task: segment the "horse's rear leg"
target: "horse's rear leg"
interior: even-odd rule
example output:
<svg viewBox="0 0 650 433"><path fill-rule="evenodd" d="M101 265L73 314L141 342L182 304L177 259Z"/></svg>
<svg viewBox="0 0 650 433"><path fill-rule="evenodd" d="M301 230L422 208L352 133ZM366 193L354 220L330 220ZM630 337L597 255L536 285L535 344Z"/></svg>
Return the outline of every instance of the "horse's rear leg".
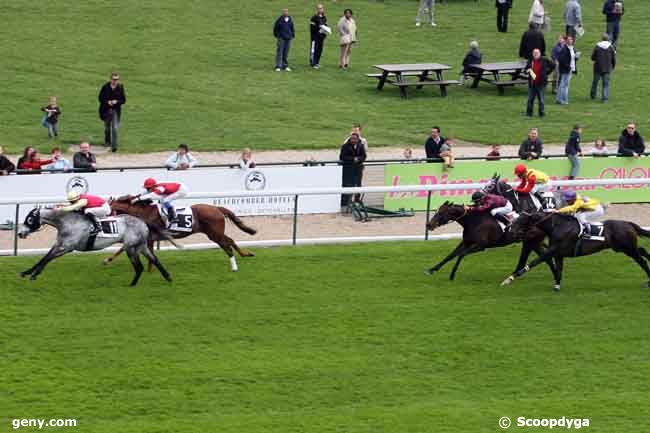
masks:
<svg viewBox="0 0 650 433"><path fill-rule="evenodd" d="M631 251L626 251L625 254L634 259L645 272L649 279L649 280L646 284L646 287L650 288L650 270L648 264L644 258L649 256L648 252L642 247Z"/></svg>
<svg viewBox="0 0 650 433"><path fill-rule="evenodd" d="M133 266L135 273L135 275L130 285L134 287L137 283L144 269L144 267L139 257L138 253L134 247L126 247L126 252Z"/></svg>
<svg viewBox="0 0 650 433"><path fill-rule="evenodd" d="M158 262L158 260L155 255L154 250L155 252L154 245L154 240L150 238L147 241L147 247L150 253L154 256L154 260ZM153 268L155 264L153 260L147 256L148 262L148 272L152 272Z"/></svg>
<svg viewBox="0 0 650 433"><path fill-rule="evenodd" d="M463 242L461 240L461 243L446 257L441 262L425 271L426 275L430 275L442 268L442 266L460 254L461 250L465 247Z"/></svg>
<svg viewBox="0 0 650 433"><path fill-rule="evenodd" d="M170 275L152 251L147 247L143 247L142 254L148 259L150 266L152 265L156 267L161 274L169 283L173 280Z"/></svg>
<svg viewBox="0 0 650 433"><path fill-rule="evenodd" d="M255 255L254 253L247 250L243 250L239 248L239 247L234 240L231 239L232 243L232 246L238 254L242 257L255 257Z"/></svg>
<svg viewBox="0 0 650 433"><path fill-rule="evenodd" d="M208 232L207 235L213 242L217 243L228 256L229 258L232 272L237 272L238 270L236 259L233 253L233 247L237 248L233 240L224 234L219 234L212 232Z"/></svg>
<svg viewBox="0 0 650 433"><path fill-rule="evenodd" d="M464 257L462 255L458 257L451 272L449 277L450 281L453 281L455 277L457 271L461 262Z"/></svg>

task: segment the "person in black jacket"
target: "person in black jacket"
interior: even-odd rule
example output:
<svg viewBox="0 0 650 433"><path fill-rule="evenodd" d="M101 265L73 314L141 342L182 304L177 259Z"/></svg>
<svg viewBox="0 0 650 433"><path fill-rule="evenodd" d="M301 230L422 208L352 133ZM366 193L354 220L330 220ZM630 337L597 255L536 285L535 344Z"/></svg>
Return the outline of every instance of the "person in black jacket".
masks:
<svg viewBox="0 0 650 433"><path fill-rule="evenodd" d="M316 13L310 20L310 36L311 40L310 49L310 65L315 69L320 69L320 59L322 54L325 38L331 31L327 25L327 19L324 13L324 6L318 3Z"/></svg>
<svg viewBox="0 0 650 433"><path fill-rule="evenodd" d="M0 176L7 175L14 171L15 170L15 166L8 158L4 156L4 150L3 146L0 146Z"/></svg>
<svg viewBox="0 0 650 433"><path fill-rule="evenodd" d="M358 134L352 133L350 137L342 146L340 152L339 159L342 164L343 168L342 187L361 187L363 168L363 163L366 159L366 153ZM350 194L344 194L341 198L341 206L347 206L350 201ZM360 193L355 196L355 201L359 201Z"/></svg>
<svg viewBox="0 0 650 433"><path fill-rule="evenodd" d="M100 104L99 111L100 119L104 122L105 130L105 135L104 146L110 146L112 152L116 152L118 145L118 132L121 116L121 106L126 103L126 97L123 85L119 83L120 77L118 73L114 72L111 75L111 80L103 85L100 91L98 98Z"/></svg>
<svg viewBox="0 0 650 433"><path fill-rule="evenodd" d="M576 124L571 132L568 140L565 146L565 153L570 161L571 165L571 168L569 176L569 180L575 179L578 175L580 167L580 162L578 156L584 156L580 145L581 142L582 126L578 124Z"/></svg>
<svg viewBox="0 0 650 433"><path fill-rule="evenodd" d="M441 147L445 142L445 138L440 135L440 129L438 126L434 126L431 131L431 135L430 136L425 143L426 158L430 160L436 160L432 162L442 162L442 159L440 155Z"/></svg>
<svg viewBox="0 0 650 433"><path fill-rule="evenodd" d="M546 45L545 42L544 35L537 27L534 23L529 23L529 29L523 34L520 42L519 57L523 58L528 60L532 58L532 53L534 49L539 49L542 56L545 56Z"/></svg>
<svg viewBox="0 0 650 433"><path fill-rule="evenodd" d="M528 135L527 139L522 142L519 149L518 153L519 157L523 160L528 160L539 159L539 158L543 152L543 143L541 139L538 135L538 128L531 128Z"/></svg>
<svg viewBox="0 0 650 433"><path fill-rule="evenodd" d="M275 70L279 72L283 70L287 71L291 71L288 64L288 56L291 40L295 37L295 33L293 21L289 13L287 8L282 10L282 14L276 21L274 25L274 35L277 40L277 44Z"/></svg>
<svg viewBox="0 0 650 433"><path fill-rule="evenodd" d="M616 48L620 30L620 22L624 12L623 0L605 0L602 13L606 16L606 31L610 37L612 43Z"/></svg>
<svg viewBox="0 0 650 433"><path fill-rule="evenodd" d="M498 31L503 33L507 32L508 22L508 17L509 11L512 6L512 0L495 0L495 6L497 9L497 27Z"/></svg>
<svg viewBox="0 0 650 433"><path fill-rule="evenodd" d="M464 82L465 78L467 74L474 74L478 72L475 68L469 65L473 65L482 63L482 54L479 50L479 45L477 41L470 41L470 49L464 58L462 63L463 69L460 75L459 81Z"/></svg>
<svg viewBox="0 0 650 433"><path fill-rule="evenodd" d="M577 67L578 55L575 49L574 41L574 37L570 36L566 36L566 42L560 50L557 60L558 64L559 80L556 102L562 105L568 105L569 99L569 89L572 76L577 73Z"/></svg>
<svg viewBox="0 0 650 433"><path fill-rule="evenodd" d="M631 156L637 158L645 152L645 144L643 139L636 129L636 122L629 122L619 138L619 145L618 154L622 156Z"/></svg>
<svg viewBox="0 0 650 433"><path fill-rule="evenodd" d="M534 49L532 54L533 58L527 61L526 72L528 76L528 97L526 115L531 118L533 114L534 99L538 99L539 106L538 108L540 118L545 116L544 107L545 109L544 98L545 91L548 81L548 77L554 69L553 63L548 59L542 56L539 49Z"/></svg>
<svg viewBox="0 0 650 433"><path fill-rule="evenodd" d="M96 171L96 158L94 154L90 150L90 144L87 142L83 142L79 145L80 151L73 155L73 168L78 171L87 171L92 172Z"/></svg>
<svg viewBox="0 0 650 433"><path fill-rule="evenodd" d="M593 77L591 91L590 93L591 99L596 99L598 90L598 83L602 78L602 102L607 103L609 96L609 85L610 75L616 65L616 52L609 40L609 36L606 32L602 37L602 40L594 48L591 58L593 62Z"/></svg>

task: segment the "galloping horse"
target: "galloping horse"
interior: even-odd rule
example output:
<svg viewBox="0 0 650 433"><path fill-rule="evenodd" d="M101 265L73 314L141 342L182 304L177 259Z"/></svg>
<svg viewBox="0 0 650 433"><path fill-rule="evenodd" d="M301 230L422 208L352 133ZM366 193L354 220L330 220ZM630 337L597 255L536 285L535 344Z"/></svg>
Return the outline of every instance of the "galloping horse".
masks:
<svg viewBox="0 0 650 433"><path fill-rule="evenodd" d="M618 220L607 220L603 222L603 240L580 239L581 230L579 222L573 217L567 215L539 212L531 214L523 214L514 224L512 230L519 237L524 236L529 230L542 230L550 239L550 244L546 252L526 266L516 271L503 281L502 285L507 285L513 282L516 277L520 277L543 261L554 258L557 270L555 277L555 290L559 292L563 268L563 261L565 257L577 257L593 254L608 249L623 253L632 258L646 273L650 280L650 268L645 260L650 260L650 255L646 249L638 246L638 236L650 237L650 231L645 230L635 223ZM650 281L645 285L650 288Z"/></svg>
<svg viewBox="0 0 650 433"><path fill-rule="evenodd" d="M500 175L495 173L488 183L483 187L482 192L490 194L494 194L505 198L513 205L513 209L519 213L524 212L533 212L537 211L534 203L529 194L518 194L511 185L504 181L500 180ZM551 209L555 208L559 205L561 198L559 194L553 193L552 200L550 195L542 201L542 208L547 209Z"/></svg>
<svg viewBox="0 0 650 433"><path fill-rule="evenodd" d="M148 247L153 248L153 243L161 238L160 233L167 233L175 239L183 238L195 233L204 233L211 240L219 245L229 257L233 273L238 270L236 260L234 256L233 249L242 257L253 257L254 253L241 250L233 240L225 234L225 220L229 219L241 230L251 235L256 234L256 230L248 226L231 211L223 207L200 204L191 206L192 215L191 230L181 231L167 231L165 223L160 214L157 206L152 205L151 201L143 201L132 203L134 196L127 195L108 201L115 214L128 214L142 219L152 229ZM109 263L122 252L120 250L112 256L106 259L104 263Z"/></svg>
<svg viewBox="0 0 650 433"><path fill-rule="evenodd" d="M524 241L515 272L524 267L532 250L539 255L543 254L543 242L546 235L543 231L533 229L527 232L524 239L519 239L513 235L511 230L504 232L496 220L489 212L469 213L464 205L456 205L448 201L441 205L428 223L427 228L432 231L436 228L454 221L463 227L462 241L448 256L439 263L425 272L429 275L439 270L448 262L457 257L457 260L452 270L449 279L453 280L460 263L465 256L479 252L489 248L505 246L520 241ZM554 275L556 271L551 258L545 260Z"/></svg>
<svg viewBox="0 0 650 433"><path fill-rule="evenodd" d="M30 234L39 230L43 224L53 226L57 231L57 238L56 242L45 256L32 267L20 273L21 278L29 275L31 280L35 280L49 262L54 259L73 251L84 251L101 250L118 242L123 244L122 249L126 251L135 271L131 286L136 285L144 269L138 255L143 254L160 272L165 279L171 282L171 277L147 245L150 233L146 224L137 218L127 215L122 215L115 218L114 225L114 234L109 237L101 237L91 238L90 232L92 224L87 217L77 212L64 212L54 208L33 208L26 217L23 226L18 234L22 240Z"/></svg>

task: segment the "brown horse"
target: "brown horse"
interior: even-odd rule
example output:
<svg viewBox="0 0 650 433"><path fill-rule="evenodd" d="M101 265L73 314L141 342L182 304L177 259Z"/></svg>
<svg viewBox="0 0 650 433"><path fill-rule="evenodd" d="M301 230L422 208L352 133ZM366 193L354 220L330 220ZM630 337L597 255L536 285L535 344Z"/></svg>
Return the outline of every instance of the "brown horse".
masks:
<svg viewBox="0 0 650 433"><path fill-rule="evenodd" d="M237 271L238 269L233 249L242 257L254 257L253 253L240 249L233 239L225 234L226 219L230 220L241 230L251 235L256 234L256 230L248 226L230 210L225 208L203 204L192 205L192 231L180 232L174 231L168 232L164 221L159 212L158 208L149 201L132 202L136 197L128 195L108 201L114 214L128 214L140 218L151 228L151 236L149 240L150 248L153 252L153 242L166 239L162 234L167 234L175 239L183 238L196 233L205 233L209 239L218 244L229 257L232 271ZM122 249L104 261L105 265L112 262L122 251Z"/></svg>

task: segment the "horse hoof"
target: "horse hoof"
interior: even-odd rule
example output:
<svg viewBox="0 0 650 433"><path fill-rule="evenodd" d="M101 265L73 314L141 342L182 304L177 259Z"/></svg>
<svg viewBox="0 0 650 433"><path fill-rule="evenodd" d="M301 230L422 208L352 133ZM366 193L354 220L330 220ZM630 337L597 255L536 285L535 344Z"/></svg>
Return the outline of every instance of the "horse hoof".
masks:
<svg viewBox="0 0 650 433"><path fill-rule="evenodd" d="M24 278L29 274L26 272L20 272L19 275L20 278Z"/></svg>
<svg viewBox="0 0 650 433"><path fill-rule="evenodd" d="M36 275L32 275L30 278L31 281L37 280L35 279L37 278Z"/></svg>
<svg viewBox="0 0 650 433"><path fill-rule="evenodd" d="M501 283L501 287L502 286L510 285L514 280L514 277L512 275L508 277Z"/></svg>
<svg viewBox="0 0 650 433"><path fill-rule="evenodd" d="M559 284L555 284L553 289L555 292L559 292L560 290L560 286Z"/></svg>
<svg viewBox="0 0 650 433"><path fill-rule="evenodd" d="M424 271L424 274L428 276L431 276L433 273L434 272L430 269L428 269Z"/></svg>

